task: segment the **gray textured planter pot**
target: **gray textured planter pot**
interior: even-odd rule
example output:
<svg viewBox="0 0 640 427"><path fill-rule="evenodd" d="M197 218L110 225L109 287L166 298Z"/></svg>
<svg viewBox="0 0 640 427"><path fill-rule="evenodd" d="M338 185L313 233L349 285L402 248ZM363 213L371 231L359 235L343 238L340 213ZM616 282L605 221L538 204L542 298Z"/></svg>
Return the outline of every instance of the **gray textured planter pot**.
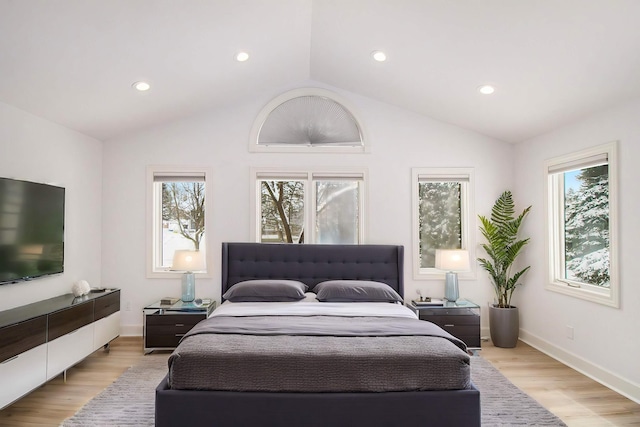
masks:
<svg viewBox="0 0 640 427"><path fill-rule="evenodd" d="M499 308L490 303L489 308L489 320L491 340L496 347L507 348L512 348L516 346L519 334L519 312L517 307Z"/></svg>

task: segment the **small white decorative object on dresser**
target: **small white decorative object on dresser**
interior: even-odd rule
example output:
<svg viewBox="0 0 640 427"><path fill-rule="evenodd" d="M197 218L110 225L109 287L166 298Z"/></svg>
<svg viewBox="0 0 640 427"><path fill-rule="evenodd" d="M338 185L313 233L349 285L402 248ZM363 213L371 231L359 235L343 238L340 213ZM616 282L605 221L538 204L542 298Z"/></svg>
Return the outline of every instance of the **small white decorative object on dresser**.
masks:
<svg viewBox="0 0 640 427"><path fill-rule="evenodd" d="M72 292L75 297L78 297L89 294L90 290L90 286L88 282L84 280L79 280L74 283L72 287Z"/></svg>

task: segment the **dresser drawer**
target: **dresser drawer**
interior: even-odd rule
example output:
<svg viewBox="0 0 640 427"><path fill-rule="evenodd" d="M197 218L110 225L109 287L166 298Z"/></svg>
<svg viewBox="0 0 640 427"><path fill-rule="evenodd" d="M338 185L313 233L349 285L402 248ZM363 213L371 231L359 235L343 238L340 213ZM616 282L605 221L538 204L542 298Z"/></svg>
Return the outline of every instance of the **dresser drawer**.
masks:
<svg viewBox="0 0 640 427"><path fill-rule="evenodd" d="M47 344L41 344L33 348L0 363L0 377L3 385L0 389L0 408L3 408L39 386L46 381L47 348Z"/></svg>
<svg viewBox="0 0 640 427"><path fill-rule="evenodd" d="M476 325L470 324L464 324L442 323L432 322L439 326L447 332L459 339L465 342L468 347L480 347L480 326L479 321Z"/></svg>
<svg viewBox="0 0 640 427"><path fill-rule="evenodd" d="M95 350L107 344L114 339L120 334L120 321L121 315L120 310L108 316L96 321L94 324L94 350Z"/></svg>
<svg viewBox="0 0 640 427"><path fill-rule="evenodd" d="M480 348L481 346L481 342L480 338L479 331L473 335L453 335L455 336L459 339L463 341L469 348Z"/></svg>
<svg viewBox="0 0 640 427"><path fill-rule="evenodd" d="M120 291L115 291L94 300L94 320L96 321L108 316L120 310Z"/></svg>
<svg viewBox="0 0 640 427"><path fill-rule="evenodd" d="M59 311L49 315L48 340L51 341L69 333L93 322L94 308L94 301L92 300L87 302Z"/></svg>
<svg viewBox="0 0 640 427"><path fill-rule="evenodd" d="M177 335L181 336L185 334L190 331L193 327L193 325L178 324L174 325L147 325L146 331L148 335Z"/></svg>
<svg viewBox="0 0 640 427"><path fill-rule="evenodd" d="M15 356L38 346L46 342L46 316L43 315L29 320L12 325L0 328L0 363L1 363Z"/></svg>
<svg viewBox="0 0 640 427"><path fill-rule="evenodd" d="M437 324L441 326L445 324L458 325L480 325L480 317L476 315L467 315L463 316L459 315L424 315L421 313L419 317L422 320L426 320Z"/></svg>
<svg viewBox="0 0 640 427"><path fill-rule="evenodd" d="M145 348L174 348L178 346L180 340L184 335L184 333L180 334L158 334L153 332L147 331L147 335L145 337Z"/></svg>
<svg viewBox="0 0 640 427"><path fill-rule="evenodd" d="M181 338L188 332L198 323L207 318L206 313L190 314L171 314L166 312L163 314L154 314L145 316L146 325L145 326L145 348L176 348Z"/></svg>
<svg viewBox="0 0 640 427"><path fill-rule="evenodd" d="M176 326L176 327L183 326L189 326L189 329L206 318L206 314L168 314L167 313L160 315L161 314L146 315L146 325L148 329L151 326L161 326L165 327Z"/></svg>
<svg viewBox="0 0 640 427"><path fill-rule="evenodd" d="M48 342L47 353L47 380L51 379L80 361L93 352L93 347L94 325L91 323Z"/></svg>
<svg viewBox="0 0 640 427"><path fill-rule="evenodd" d="M478 309L466 308L444 308L440 307L436 308L421 309L418 311L419 319L432 322L440 327L450 334L463 341L470 348L481 348L480 331L480 314Z"/></svg>
<svg viewBox="0 0 640 427"><path fill-rule="evenodd" d="M456 326L449 324L445 324L441 325L437 325L449 333L459 338L463 336L479 335L479 326L469 325L462 325Z"/></svg>
<svg viewBox="0 0 640 427"><path fill-rule="evenodd" d="M441 307L437 308L420 308L420 317L425 316L429 317L432 316L439 316L443 315L454 316L472 316L479 317L478 311L470 308L444 308Z"/></svg>
<svg viewBox="0 0 640 427"><path fill-rule="evenodd" d="M147 326L145 337L145 348L156 347L177 347L180 340L194 326L179 324L177 325L157 325Z"/></svg>

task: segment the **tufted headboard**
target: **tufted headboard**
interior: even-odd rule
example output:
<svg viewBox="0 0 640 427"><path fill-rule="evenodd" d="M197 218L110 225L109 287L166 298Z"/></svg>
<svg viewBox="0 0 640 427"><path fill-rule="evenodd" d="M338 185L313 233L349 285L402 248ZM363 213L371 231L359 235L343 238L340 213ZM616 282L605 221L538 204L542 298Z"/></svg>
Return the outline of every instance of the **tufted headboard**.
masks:
<svg viewBox="0 0 640 427"><path fill-rule="evenodd" d="M403 263L404 247L392 245L348 245L257 243L226 243L222 244L222 295L234 284L244 280L261 279L281 279L298 280L308 285L310 291L319 282L338 279L363 280L371 280L387 283L403 297Z"/></svg>

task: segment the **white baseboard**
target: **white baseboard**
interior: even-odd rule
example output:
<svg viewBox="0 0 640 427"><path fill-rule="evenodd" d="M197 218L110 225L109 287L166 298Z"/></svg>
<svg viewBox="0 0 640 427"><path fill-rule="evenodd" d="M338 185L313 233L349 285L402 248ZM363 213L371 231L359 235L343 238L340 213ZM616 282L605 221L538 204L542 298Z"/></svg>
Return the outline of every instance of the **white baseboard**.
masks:
<svg viewBox="0 0 640 427"><path fill-rule="evenodd" d="M481 327L480 334L482 339L490 337L490 330L488 326L486 327Z"/></svg>
<svg viewBox="0 0 640 427"><path fill-rule="evenodd" d="M526 331L521 329L519 339L555 359L598 382L624 396L635 402L640 404L640 384L631 382L604 368L586 360L581 357L552 344L545 340Z"/></svg>
<svg viewBox="0 0 640 427"><path fill-rule="evenodd" d="M121 325L120 328L120 336L143 336L143 325L141 324L139 325Z"/></svg>

